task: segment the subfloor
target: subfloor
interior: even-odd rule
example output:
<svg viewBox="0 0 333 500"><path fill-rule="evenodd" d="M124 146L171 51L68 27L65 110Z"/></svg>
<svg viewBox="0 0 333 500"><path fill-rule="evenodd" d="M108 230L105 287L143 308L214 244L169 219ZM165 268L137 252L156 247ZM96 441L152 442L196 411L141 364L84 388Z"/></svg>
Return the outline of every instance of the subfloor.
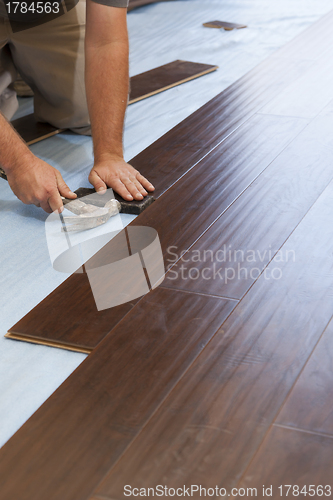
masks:
<svg viewBox="0 0 333 500"><path fill-rule="evenodd" d="M131 76L176 59L186 59L220 66L220 71L131 106L127 114L125 137L125 148L127 161L192 112L231 84L329 10L332 3L326 0L283 2L274 5L267 1L242 2L238 1L223 2L206 0L203 8L200 1L188 0L149 6L129 14L129 24L131 43ZM68 277L53 270L46 245L45 232L45 214L37 208L24 206L14 197L5 181L0 180L0 212L2 229L1 250L1 329L3 334L63 281ZM0 444L4 444L84 359L85 355L34 345L6 340L1 336L0 365L1 413ZM88 186L87 174L92 164L91 140L70 134L62 134L31 147L35 153L59 169L72 189L82 186ZM215 19L248 24L248 29L229 32L203 28L201 23ZM31 112L31 99L23 101L20 113Z"/></svg>

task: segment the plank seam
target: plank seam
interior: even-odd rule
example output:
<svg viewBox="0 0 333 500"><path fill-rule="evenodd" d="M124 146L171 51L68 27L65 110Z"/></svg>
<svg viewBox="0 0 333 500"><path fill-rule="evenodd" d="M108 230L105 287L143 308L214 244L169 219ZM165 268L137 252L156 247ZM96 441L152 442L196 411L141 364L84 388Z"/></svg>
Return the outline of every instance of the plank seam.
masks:
<svg viewBox="0 0 333 500"><path fill-rule="evenodd" d="M278 427L283 429L295 431L308 434L320 436L328 438L333 439L333 434L325 433L318 431L313 431L306 429L296 427L280 424L278 424L274 423L273 425L274 427Z"/></svg>
<svg viewBox="0 0 333 500"><path fill-rule="evenodd" d="M204 351L219 331L224 323L235 310L238 304L228 313L225 319L209 340L202 350L197 355L187 367L179 377L173 386L161 401L143 424L141 428L133 438L128 444L123 451L118 457L105 475L101 480L95 487L93 491L90 496L94 497L94 492L96 491L119 461L128 450L150 422L156 413L165 402L170 396L182 379L187 373L192 366L199 358ZM112 500L111 498L106 500Z"/></svg>
<svg viewBox="0 0 333 500"><path fill-rule="evenodd" d="M241 475L237 484L241 484L242 481L247 472L263 444L266 437L273 427L273 426L277 426L287 428L289 427L282 424L277 424L275 421L294 387L296 383L308 362L319 342L322 337L327 329L331 321L333 316L332 315L323 331L320 335L313 349L308 357L291 387L282 403L281 404L275 415L272 419L271 423L268 428L260 443L250 459L242 474ZM306 432L305 430L292 427L290 429ZM324 435L324 433L320 433L312 432L313 434L317 434ZM327 437L333 438L333 435L327 434ZM322 191L324 192L326 188ZM318 198L314 203L318 200L319 196ZM310 433L312 431L307 431Z"/></svg>
<svg viewBox="0 0 333 500"><path fill-rule="evenodd" d="M182 292L190 294L204 296L221 299L226 300L230 300L234 301L238 303L241 300L236 298L224 296L214 295L206 293L200 292L195 292L172 287L173 288L170 287L161 285L159 288L161 288L169 290L173 290Z"/></svg>

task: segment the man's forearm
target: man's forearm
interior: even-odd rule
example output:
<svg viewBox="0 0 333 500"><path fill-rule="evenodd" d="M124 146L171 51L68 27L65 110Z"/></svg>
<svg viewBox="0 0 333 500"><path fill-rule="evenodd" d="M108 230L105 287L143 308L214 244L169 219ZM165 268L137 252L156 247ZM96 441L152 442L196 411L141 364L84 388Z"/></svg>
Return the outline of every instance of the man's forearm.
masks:
<svg viewBox="0 0 333 500"><path fill-rule="evenodd" d="M94 148L95 161L112 156L123 156L123 146L122 142L124 118L127 105L129 84L128 71L128 43L125 39L124 41L117 41L97 46L86 46L86 89L89 113L90 115Z"/></svg>
<svg viewBox="0 0 333 500"><path fill-rule="evenodd" d="M0 165L6 173L27 162L31 161L33 155L27 146L0 112L0 128L1 132L0 141Z"/></svg>

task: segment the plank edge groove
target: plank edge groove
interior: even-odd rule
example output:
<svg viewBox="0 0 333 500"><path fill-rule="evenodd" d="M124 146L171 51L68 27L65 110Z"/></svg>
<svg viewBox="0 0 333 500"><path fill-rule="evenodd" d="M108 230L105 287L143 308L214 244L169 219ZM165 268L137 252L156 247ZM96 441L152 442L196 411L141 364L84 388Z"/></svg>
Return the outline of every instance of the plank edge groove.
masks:
<svg viewBox="0 0 333 500"><path fill-rule="evenodd" d="M42 340L36 339L30 336L23 335L12 333L9 330L3 337L13 340L21 341L50 347L59 348L66 350L88 354L92 353L92 349L85 348L76 346L67 345L63 343L49 341L47 340Z"/></svg>

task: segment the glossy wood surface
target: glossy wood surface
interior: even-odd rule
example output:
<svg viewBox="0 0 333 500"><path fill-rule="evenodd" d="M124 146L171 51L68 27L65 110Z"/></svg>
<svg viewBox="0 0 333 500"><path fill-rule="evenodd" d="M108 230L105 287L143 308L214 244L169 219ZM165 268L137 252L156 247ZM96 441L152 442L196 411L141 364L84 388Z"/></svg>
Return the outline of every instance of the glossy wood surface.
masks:
<svg viewBox="0 0 333 500"><path fill-rule="evenodd" d="M287 489L284 485L295 485L299 487L299 492L306 484L306 489L309 493L309 486L312 485L311 495L297 494L297 488L291 488L288 497L295 498L331 498L329 492L333 490L333 475L331 466L333 459L333 445L332 438L314 434L281 428L273 426L250 466L247 470L239 486L245 488L256 487L258 492L257 499L270 498L262 493L262 485L272 486L272 499L286 498ZM280 494L279 485L283 485L283 497ZM320 485L324 487L317 490ZM327 484L332 488L326 488Z"/></svg>
<svg viewBox="0 0 333 500"><path fill-rule="evenodd" d="M165 257L170 243L186 250L201 240L217 246L215 239L260 249L272 244L294 257L277 262L272 260L254 283L247 283L235 300L213 296L217 288L200 287L184 291L167 288L167 281L138 301L105 337L81 365L0 451L0 471L3 500L81 500L122 499L124 483L139 486L199 484L208 487L215 484L230 488L258 478L276 484L283 480L297 482L308 466L315 471L312 480L325 481L324 473L331 461L331 437L306 432L311 438L301 438L298 429L276 431L287 397L292 405L293 392L309 364L332 317L333 305L333 268L332 251L333 229L333 156L332 116L329 105L317 118L279 116L260 113L261 108L318 63L331 65L332 35L330 15L292 43L237 82L136 157L132 163L157 184L157 200L128 227L148 226L157 229ZM106 245L92 260L97 261L110 256ZM228 225L215 226L230 211ZM301 411L292 414L296 426ZM318 455L320 448L322 453L314 466L313 454Z"/></svg>
<svg viewBox="0 0 333 500"><path fill-rule="evenodd" d="M298 379L281 410L277 418L276 423L283 425L303 429L307 431L322 433L326 435L333 435L333 412L332 408L333 388L333 367L332 362L333 342L332 338L333 332L333 321L331 321L320 339L304 369Z"/></svg>
<svg viewBox="0 0 333 500"><path fill-rule="evenodd" d="M194 360L204 348L237 303L232 301L157 288L145 297L121 323L116 327L108 338L108 344L95 349L81 365L2 449L0 453L1 489L2 500L17 498L21 500L74 499L86 498L111 467ZM20 482L16 481L19 469ZM43 417L46 409L47 418Z"/></svg>
<svg viewBox="0 0 333 500"><path fill-rule="evenodd" d="M220 29L222 28L226 30L227 31L231 30L236 29L246 28L248 26L244 25L235 23L231 23L222 21L211 21L209 22L203 23L204 27Z"/></svg>
<svg viewBox="0 0 333 500"><path fill-rule="evenodd" d="M294 139L266 169L216 221L172 268L163 285L171 288L241 299L272 259L279 265L279 261L288 257L282 254L279 250L285 241L302 219L332 178L331 154L333 131L333 114L329 116L319 116L308 126L307 121L299 120L294 123L293 135ZM237 162L236 143L230 150L238 183L241 170L241 162ZM182 248L171 248L166 258L166 263L172 266L177 254L179 258ZM262 118L258 115L247 123L255 131L255 122L261 122ZM244 162L248 169L252 160L249 156ZM224 150L223 157L228 163L229 159ZM282 122L276 122L280 127L282 133ZM253 140L250 133L248 140ZM224 188L221 184L221 194ZM245 132L241 127L240 133ZM265 141L263 134L260 138Z"/></svg>
<svg viewBox="0 0 333 500"><path fill-rule="evenodd" d="M151 96L178 85L194 79L214 71L218 68L217 66L197 63L179 60L177 60L170 63L135 76L130 79L130 91L129 104L133 103Z"/></svg>
<svg viewBox="0 0 333 500"><path fill-rule="evenodd" d="M170 189L142 213L131 225L153 227L159 235L166 266L170 257L170 248L178 253L189 248L201 235L242 193L274 159L278 154L306 125L305 121L292 118L272 117L267 116L251 119L236 131L193 168ZM41 303L8 331L30 339L46 340L74 348L77 342L78 348L94 348L130 308L129 304L101 312L94 307L92 294L88 290L88 281L81 277L74 275L69 278ZM115 255L119 238L115 238L97 253L93 259L95 268L105 265L109 255ZM204 292L215 295L216 289L208 284ZM255 230L257 224L255 216L249 228L250 233ZM322 183L331 179L327 172ZM79 279L85 284L84 288L78 285ZM176 227L169 221L177 221ZM198 280L199 287L203 280Z"/></svg>
<svg viewBox="0 0 333 500"><path fill-rule="evenodd" d="M123 484L134 484L140 487L168 484L178 488L182 485L200 484L207 488L215 484L230 488L235 487L259 446L331 317L333 308L333 260L326 257L331 253L333 229L329 222L333 214L333 181L285 243L283 251L294 251L297 259L280 263L281 279L268 279L263 274L255 283L153 417L97 490L98 494L115 499L122 498ZM275 266L273 262L268 267L268 277ZM329 224L329 230L322 231Z"/></svg>

